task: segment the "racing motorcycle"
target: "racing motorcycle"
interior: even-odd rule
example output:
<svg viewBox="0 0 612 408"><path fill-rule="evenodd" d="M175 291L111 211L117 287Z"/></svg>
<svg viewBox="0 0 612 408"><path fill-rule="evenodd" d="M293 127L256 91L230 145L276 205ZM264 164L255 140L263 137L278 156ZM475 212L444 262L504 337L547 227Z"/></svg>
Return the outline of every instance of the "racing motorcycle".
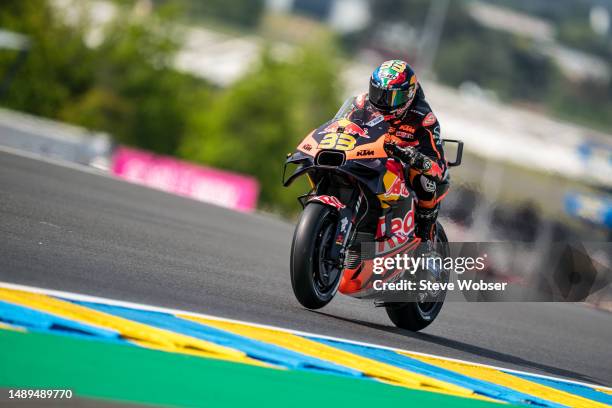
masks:
<svg viewBox="0 0 612 408"><path fill-rule="evenodd" d="M374 286L377 279L390 283L404 278L403 270L387 270L384 275L375 274L373 269L375 257L390 257L400 254L415 254L422 246L414 231L414 212L417 196L406 187L407 168L386 149L388 125L380 113L358 108L354 98L348 98L334 118L308 134L287 158L283 171L283 186L289 186L300 176L306 176L311 190L297 198L304 208L295 229L290 256L290 272L293 291L300 304L309 309L318 309L328 304L337 292L357 298L374 300L374 304L385 308L390 319L397 327L417 331L429 325L439 315L445 296L445 291L421 291L411 299L383 296ZM435 245L440 256L448 255L447 236L439 221L435 227ZM463 143L457 140L444 139L444 144L456 143L456 158L448 167L458 166L461 162ZM449 271L438 271L437 281L448 281ZM297 166L290 176L286 176L288 165ZM431 271L421 270L417 276L427 275Z"/></svg>

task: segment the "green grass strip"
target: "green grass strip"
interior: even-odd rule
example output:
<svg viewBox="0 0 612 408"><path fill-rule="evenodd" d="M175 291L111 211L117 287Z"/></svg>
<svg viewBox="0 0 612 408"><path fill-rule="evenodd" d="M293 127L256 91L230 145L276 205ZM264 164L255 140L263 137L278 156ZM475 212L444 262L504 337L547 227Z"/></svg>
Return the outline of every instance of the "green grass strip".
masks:
<svg viewBox="0 0 612 408"><path fill-rule="evenodd" d="M407 406L432 407L499 407L499 404L403 388L372 381L310 372L277 370L165 352L125 345L54 335L16 332L0 329L0 388L17 388L72 389L75 396L108 399L130 402L176 406L221 407L237 407L254 406L281 407L346 406L390 407Z"/></svg>

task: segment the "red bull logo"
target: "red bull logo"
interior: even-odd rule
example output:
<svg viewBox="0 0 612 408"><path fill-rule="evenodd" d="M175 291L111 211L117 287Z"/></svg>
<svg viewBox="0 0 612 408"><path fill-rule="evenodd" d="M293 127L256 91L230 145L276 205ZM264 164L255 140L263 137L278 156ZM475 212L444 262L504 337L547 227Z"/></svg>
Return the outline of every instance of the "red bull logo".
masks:
<svg viewBox="0 0 612 408"><path fill-rule="evenodd" d="M384 194L384 198L388 198L397 197L394 199L399 199L399 197L408 197L410 193L406 185L404 178L403 172L403 168L401 164L397 162L388 161L386 164L387 170L388 170L384 177L384 183L387 188Z"/></svg>
<svg viewBox="0 0 612 408"><path fill-rule="evenodd" d="M383 241L377 241L376 252L378 254L382 254L395 249L408 242L415 226L414 219L414 210L412 207L411 210L407 212L403 218L396 217L391 220L390 227L390 231L386 231L385 217L383 216L379 218L376 235L379 238L386 235L390 237Z"/></svg>
<svg viewBox="0 0 612 408"><path fill-rule="evenodd" d="M360 126L352 122L347 119L340 119L326 127L324 130L325 133L336 133L340 131L340 133L348 134L354 136L368 138L367 131Z"/></svg>
<svg viewBox="0 0 612 408"><path fill-rule="evenodd" d="M384 194L387 196L393 196L408 197L410 193L404 182L403 178L397 177L390 186Z"/></svg>

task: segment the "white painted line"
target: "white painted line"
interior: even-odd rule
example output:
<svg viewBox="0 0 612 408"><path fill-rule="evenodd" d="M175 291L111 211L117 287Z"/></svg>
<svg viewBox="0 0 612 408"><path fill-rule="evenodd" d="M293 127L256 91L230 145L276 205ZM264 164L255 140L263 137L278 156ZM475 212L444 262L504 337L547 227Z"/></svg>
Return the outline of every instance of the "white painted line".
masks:
<svg viewBox="0 0 612 408"><path fill-rule="evenodd" d="M261 328L270 329L292 334L303 336L318 337L324 339L358 345L393 351L397 351L419 355L426 357L431 357L453 362L468 364L473 366L484 367L516 374L520 374L567 383L580 385L584 386L608 391L612 391L612 387L609 387L545 375L537 374L485 364L472 362L465 360L440 356L431 354L407 350L347 339L284 328L268 325L233 319L192 312L125 301L116 300L89 295L85 295L62 291L29 286L0 281L0 287L59 297L71 300L78 301L97 303L130 308L141 310L165 313L176 315L178 314L233 323L243 324Z"/></svg>

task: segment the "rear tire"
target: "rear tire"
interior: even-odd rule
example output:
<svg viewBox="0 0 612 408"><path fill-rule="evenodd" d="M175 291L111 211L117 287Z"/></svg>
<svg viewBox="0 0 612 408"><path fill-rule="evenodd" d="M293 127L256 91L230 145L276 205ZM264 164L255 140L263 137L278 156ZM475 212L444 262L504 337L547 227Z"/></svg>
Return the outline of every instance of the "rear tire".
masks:
<svg viewBox="0 0 612 408"><path fill-rule="evenodd" d="M335 270L335 277L332 282L324 280L330 264L326 262L327 249L334 241L338 214L328 207L318 203L309 203L305 208L299 220L294 233L291 251L290 266L291 279L293 291L300 304L309 309L318 309L330 302L337 290L342 272Z"/></svg>
<svg viewBox="0 0 612 408"><path fill-rule="evenodd" d="M385 306L386 311L388 316L395 326L404 329L412 331L419 331L423 329L433 322L441 311L444 302L445 292L440 295L442 300L435 302L428 302L392 303ZM448 243L447 237L441 224L437 222L436 229L436 244ZM442 249L444 253L440 254L444 257L448 255L448 248L444 245Z"/></svg>

